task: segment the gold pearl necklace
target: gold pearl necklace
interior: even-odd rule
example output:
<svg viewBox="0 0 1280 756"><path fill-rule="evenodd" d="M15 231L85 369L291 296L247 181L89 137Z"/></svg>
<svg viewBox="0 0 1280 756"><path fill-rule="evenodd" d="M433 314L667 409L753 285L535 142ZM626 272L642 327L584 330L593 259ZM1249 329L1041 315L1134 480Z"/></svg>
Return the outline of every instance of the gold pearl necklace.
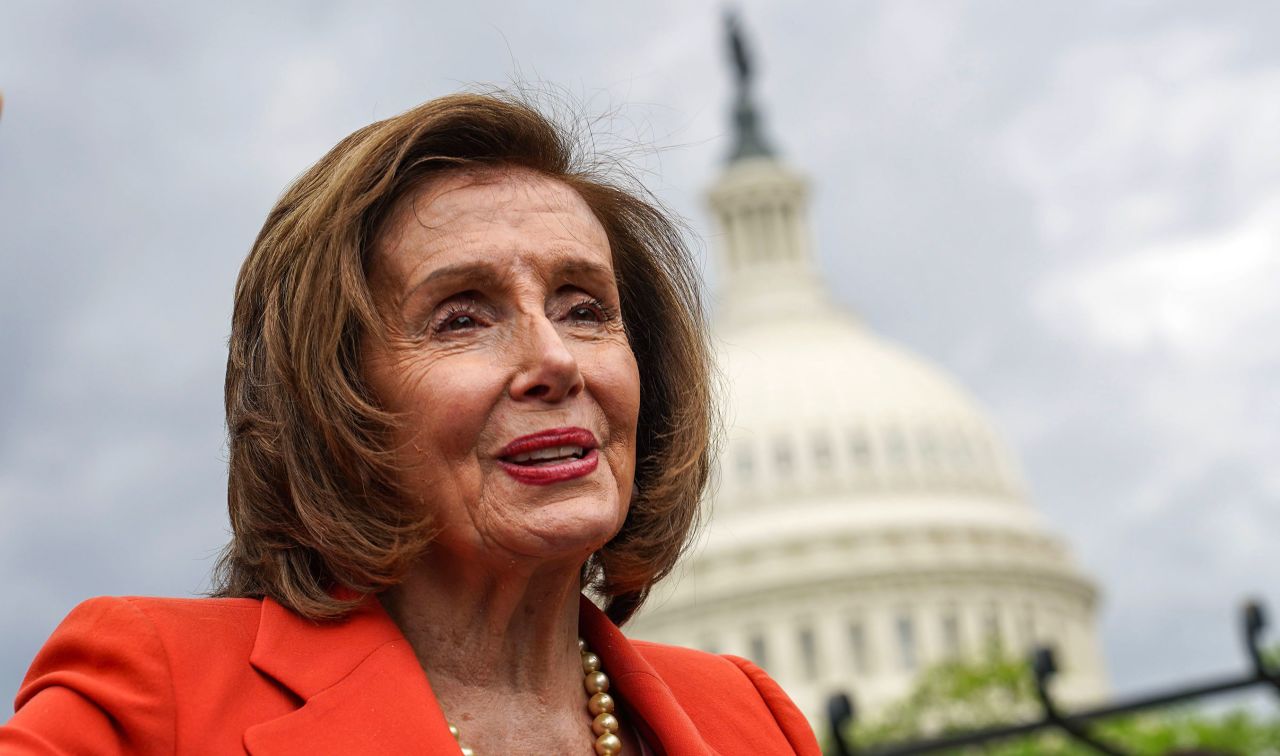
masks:
<svg viewBox="0 0 1280 756"><path fill-rule="evenodd" d="M584 640L579 638L578 643L584 675L584 686L589 696L588 709L593 716L592 731L597 737L594 746L597 756L615 756L621 752L622 744L618 733L620 726L615 714L616 705L613 697L608 694L609 680L601 668L601 660L597 655L589 651ZM458 742L463 756L475 756L474 750L460 744L460 731L451 722L448 729Z"/></svg>

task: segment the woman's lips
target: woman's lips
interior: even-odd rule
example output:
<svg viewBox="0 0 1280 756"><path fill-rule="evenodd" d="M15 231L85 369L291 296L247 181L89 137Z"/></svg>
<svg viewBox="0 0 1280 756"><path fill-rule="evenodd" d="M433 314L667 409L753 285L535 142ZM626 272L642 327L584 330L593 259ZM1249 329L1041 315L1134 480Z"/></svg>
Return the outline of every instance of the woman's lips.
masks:
<svg viewBox="0 0 1280 756"><path fill-rule="evenodd" d="M554 447L569 446L577 446L586 449L594 449L599 445L593 432L582 427L562 427L541 431L516 438L507 444L497 455L502 458L509 458L517 455Z"/></svg>
<svg viewBox="0 0 1280 756"><path fill-rule="evenodd" d="M580 458L570 458L560 462L548 462L531 465L514 463L500 458L498 464L510 476L523 483L534 485L546 485L582 477L594 471L598 465L599 455L596 449L590 449Z"/></svg>
<svg viewBox="0 0 1280 756"><path fill-rule="evenodd" d="M500 451L498 463L503 470L520 482L535 485L546 485L573 479L590 474L599 464L598 444L593 433L587 429L575 427L566 427L547 430L517 438Z"/></svg>

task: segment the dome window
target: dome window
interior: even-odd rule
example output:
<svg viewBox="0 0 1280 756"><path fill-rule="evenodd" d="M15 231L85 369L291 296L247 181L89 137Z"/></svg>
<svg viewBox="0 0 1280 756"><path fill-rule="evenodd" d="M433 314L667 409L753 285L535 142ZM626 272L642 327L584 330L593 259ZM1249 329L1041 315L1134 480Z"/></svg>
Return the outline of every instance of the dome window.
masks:
<svg viewBox="0 0 1280 756"><path fill-rule="evenodd" d="M855 429L849 433L849 452L855 470L862 472L870 471L872 464L872 452L870 443L866 432L861 429Z"/></svg>
<svg viewBox="0 0 1280 756"><path fill-rule="evenodd" d="M901 430L895 427L887 430L884 437L884 442L887 459L892 471L901 473L906 471L909 463L908 447L905 436Z"/></svg>
<svg viewBox="0 0 1280 756"><path fill-rule="evenodd" d="M1035 615L1033 607L1028 604L1022 608L1020 618L1020 632L1022 644L1029 649L1035 646L1036 642L1036 630Z"/></svg>
<svg viewBox="0 0 1280 756"><path fill-rule="evenodd" d="M906 614L901 614L896 618L895 627L899 661L902 669L909 672L914 671L918 665L915 625L912 617Z"/></svg>
<svg viewBox="0 0 1280 756"><path fill-rule="evenodd" d="M779 230L782 234L781 242L787 253L787 257L796 260L802 259L801 251L794 242L795 238L794 233L790 233L795 227L794 213L791 205L783 204L780 209L782 225Z"/></svg>
<svg viewBox="0 0 1280 756"><path fill-rule="evenodd" d="M849 648L852 660L854 674L866 675L871 673L870 660L867 645L867 640L863 622L859 619L849 622L848 631Z"/></svg>
<svg viewBox="0 0 1280 756"><path fill-rule="evenodd" d="M809 626L800 627L797 633L797 641L803 676L808 680L815 680L818 676L818 656L816 638L813 628Z"/></svg>
<svg viewBox="0 0 1280 756"><path fill-rule="evenodd" d="M737 268L742 261L738 258L741 247L740 243L736 243L735 236L737 232L735 220L734 216L729 213L721 213L721 220L726 242L724 248L729 259L729 264L728 266L730 270Z"/></svg>
<svg viewBox="0 0 1280 756"><path fill-rule="evenodd" d="M939 451L936 436L927 428L921 428L917 435L917 445L922 468L929 472L936 472L940 466Z"/></svg>
<svg viewBox="0 0 1280 756"><path fill-rule="evenodd" d="M823 470L829 470L832 465L832 451L830 441L828 437L825 433L819 432L814 435L812 448L816 467Z"/></svg>
<svg viewBox="0 0 1280 756"><path fill-rule="evenodd" d="M1004 645L998 604L992 603L987 608L984 619L985 629L985 640L989 650L997 655L1003 654Z"/></svg>
<svg viewBox="0 0 1280 756"><path fill-rule="evenodd" d="M793 470L793 464L794 462L792 448L787 439L783 438L775 439L774 448L774 462L781 475L790 476Z"/></svg>
<svg viewBox="0 0 1280 756"><path fill-rule="evenodd" d="M943 649L948 658L957 658L961 655L962 645L961 631L958 613L955 608L947 608L941 618L941 636Z"/></svg>

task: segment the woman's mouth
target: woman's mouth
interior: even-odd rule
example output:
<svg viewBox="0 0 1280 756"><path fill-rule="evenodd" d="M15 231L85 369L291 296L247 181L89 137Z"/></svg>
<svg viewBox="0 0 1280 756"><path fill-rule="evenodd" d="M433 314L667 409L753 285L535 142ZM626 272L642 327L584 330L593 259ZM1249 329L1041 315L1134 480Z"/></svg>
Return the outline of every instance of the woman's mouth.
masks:
<svg viewBox="0 0 1280 756"><path fill-rule="evenodd" d="M588 475L598 466L599 457L595 435L584 428L557 428L520 437L508 444L499 454L498 463L503 470L520 482L533 485L545 485L570 480Z"/></svg>
<svg viewBox="0 0 1280 756"><path fill-rule="evenodd" d="M515 464L528 465L543 465L562 462L572 459L580 459L586 454L587 450L580 446L557 446L513 455L504 459Z"/></svg>
<svg viewBox="0 0 1280 756"><path fill-rule="evenodd" d="M579 446L557 446L540 452L558 452L554 457L539 458L538 453L531 452L517 455L511 459L503 458L498 459L498 464L508 475L525 484L533 486L544 486L588 475L593 472L600 462L600 454L594 449L583 449ZM525 462L516 462L521 458L525 458ZM558 453L567 448L567 453Z"/></svg>

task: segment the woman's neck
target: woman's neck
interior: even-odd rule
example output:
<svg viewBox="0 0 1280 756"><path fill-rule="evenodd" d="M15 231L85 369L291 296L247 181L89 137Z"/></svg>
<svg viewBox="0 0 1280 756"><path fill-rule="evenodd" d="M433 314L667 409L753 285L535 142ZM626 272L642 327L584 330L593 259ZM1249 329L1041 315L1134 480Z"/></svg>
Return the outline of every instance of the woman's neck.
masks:
<svg viewBox="0 0 1280 756"><path fill-rule="evenodd" d="M546 683L564 672L566 660L576 663L580 568L573 565L530 569L513 562L501 570L468 568L442 555L436 559L426 559L398 585L380 595L382 603L414 649L434 685L438 676L451 676L473 682L521 688ZM447 562L445 569L434 569L434 560Z"/></svg>
<svg viewBox="0 0 1280 756"><path fill-rule="evenodd" d="M449 721L460 729L462 743L480 753L590 752L592 740L577 641L578 633L580 564L530 567L514 562L500 569L484 568L439 552L428 555L402 583L380 595L380 600L412 646Z"/></svg>

